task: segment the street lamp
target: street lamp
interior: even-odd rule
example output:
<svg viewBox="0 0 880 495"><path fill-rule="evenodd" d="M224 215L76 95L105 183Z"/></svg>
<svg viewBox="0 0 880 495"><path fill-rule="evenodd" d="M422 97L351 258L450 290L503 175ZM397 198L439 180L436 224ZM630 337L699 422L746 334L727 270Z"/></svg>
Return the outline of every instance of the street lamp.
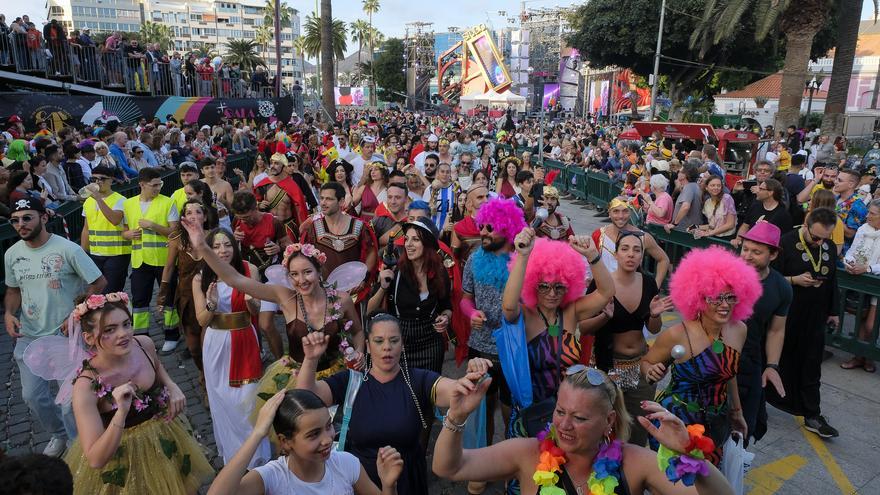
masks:
<svg viewBox="0 0 880 495"><path fill-rule="evenodd" d="M822 73L821 69L817 77L815 74L810 81L805 82L805 90L808 91L808 103L805 118L804 116L803 127L806 128L809 121L813 99L814 94L820 89L822 82Z"/></svg>

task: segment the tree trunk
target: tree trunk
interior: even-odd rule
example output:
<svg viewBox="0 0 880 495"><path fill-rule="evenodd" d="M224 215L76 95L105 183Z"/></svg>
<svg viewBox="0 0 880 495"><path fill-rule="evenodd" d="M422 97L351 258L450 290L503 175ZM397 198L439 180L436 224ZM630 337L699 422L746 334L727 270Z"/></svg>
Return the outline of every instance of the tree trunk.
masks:
<svg viewBox="0 0 880 495"><path fill-rule="evenodd" d="M791 30L785 33L786 39L786 54L784 62L779 105L774 124L776 131L784 130L791 125L797 126L799 122L801 104L807 78L807 72L810 56L811 46L816 30Z"/></svg>
<svg viewBox="0 0 880 495"><path fill-rule="evenodd" d="M369 13L369 23L370 27L369 38L370 61L371 65L370 67L371 71L370 80L370 89L369 102L371 106L375 107L377 104L376 93L375 76L373 67L374 57L373 31L372 18L372 12Z"/></svg>
<svg viewBox="0 0 880 495"><path fill-rule="evenodd" d="M840 13L837 37L837 46L835 50L834 61L826 104L821 126L822 132L830 135L832 141L843 132L847 99L851 79L860 22L861 0L841 0L839 8Z"/></svg>
<svg viewBox="0 0 880 495"><path fill-rule="evenodd" d="M335 81L334 64L332 20L331 0L321 0L320 24L321 26L321 50L320 57L321 61L322 89L322 99L323 105L331 120L336 118L335 98L334 91Z"/></svg>
<svg viewBox="0 0 880 495"><path fill-rule="evenodd" d="M276 97L280 97L280 91L282 80L281 44L280 10L280 6L281 0L275 0L274 11L275 16L274 21L275 50L276 60L276 72L275 87L274 89Z"/></svg>

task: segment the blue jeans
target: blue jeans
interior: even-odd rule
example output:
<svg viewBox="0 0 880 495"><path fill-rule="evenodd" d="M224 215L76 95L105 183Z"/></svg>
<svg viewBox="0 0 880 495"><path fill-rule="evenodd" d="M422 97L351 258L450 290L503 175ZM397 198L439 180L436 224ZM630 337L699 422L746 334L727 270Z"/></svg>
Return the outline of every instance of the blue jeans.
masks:
<svg viewBox="0 0 880 495"><path fill-rule="evenodd" d="M71 405L68 403L60 407L55 402L55 398L50 389L48 381L33 374L23 360L24 353L29 344L37 339L31 337L20 337L16 341L13 355L19 369L23 400L28 406L32 415L36 416L43 428L53 436L70 439L74 439L76 435L76 426Z"/></svg>

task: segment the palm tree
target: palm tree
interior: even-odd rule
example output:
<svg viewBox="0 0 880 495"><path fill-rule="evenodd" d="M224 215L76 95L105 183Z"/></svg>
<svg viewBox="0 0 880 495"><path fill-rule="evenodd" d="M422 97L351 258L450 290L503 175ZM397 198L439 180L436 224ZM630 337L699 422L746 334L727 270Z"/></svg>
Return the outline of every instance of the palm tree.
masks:
<svg viewBox="0 0 880 495"><path fill-rule="evenodd" d="M282 29L291 27L291 17L295 14L295 10L284 3L279 8L279 16L281 27ZM273 25L275 18L275 0L266 0L263 10L264 20L264 25Z"/></svg>
<svg viewBox="0 0 880 495"><path fill-rule="evenodd" d="M334 41L336 41L334 30L332 13L331 0L321 0L320 23L320 51L322 83L322 97L324 109L329 115L330 119L336 119L336 113L334 89L335 83L335 73L333 61L334 53ZM345 43L344 24L340 21L342 25L342 42Z"/></svg>
<svg viewBox="0 0 880 495"><path fill-rule="evenodd" d="M224 56L224 63L238 63L243 71L252 72L258 66L268 67L264 59L257 53L258 45L256 41L252 40L247 40L231 39L225 43L226 54Z"/></svg>
<svg viewBox="0 0 880 495"><path fill-rule="evenodd" d="M358 63L362 63L362 52L364 45L369 39L371 28L367 21L360 19L350 23L350 32L352 36L352 41L356 41L359 47L358 52Z"/></svg>
<svg viewBox="0 0 880 495"><path fill-rule="evenodd" d="M311 15L307 17L304 29L304 33L306 52L310 57L319 55L322 47L321 23L321 19L315 17ZM347 29L345 21L337 19L333 19L331 26L332 51L334 60L344 59L347 49Z"/></svg>
<svg viewBox="0 0 880 495"><path fill-rule="evenodd" d="M162 50L171 50L173 46L173 31L169 25L149 21L145 21L141 26L139 36L141 42L145 44L152 43L159 43Z"/></svg>
<svg viewBox="0 0 880 495"><path fill-rule="evenodd" d="M303 79L305 79L305 62L306 46L305 42L306 40L304 36L299 36L294 39L293 46L295 53L300 57L302 73L303 73Z"/></svg>
<svg viewBox="0 0 880 495"><path fill-rule="evenodd" d="M702 19L697 22L691 37L691 47L700 45L702 54L711 46L719 44L741 33L743 17L747 12L752 13L755 23L755 39L762 42L772 30L783 34L786 40L786 51L778 110L774 124L776 129L782 129L798 123L812 44L815 35L827 20L833 0L730 0L723 2L716 0L706 0Z"/></svg>
<svg viewBox="0 0 880 495"><path fill-rule="evenodd" d="M268 52L269 48L269 43L273 38L273 32L269 25L264 24L255 28L255 40L262 48L262 52Z"/></svg>
<svg viewBox="0 0 880 495"><path fill-rule="evenodd" d="M380 10L380 0L362 0L363 10L368 15L370 28L369 39L370 62L373 63L374 49L374 31L372 25L372 16ZM370 106L376 106L375 91L375 76L371 71L370 84Z"/></svg>
<svg viewBox="0 0 880 495"><path fill-rule="evenodd" d="M840 13L833 66L825 108L821 126L822 132L830 135L832 141L843 132L844 128L846 104L851 79L860 22L862 0L841 0L839 7ZM878 0L874 0L875 18L876 24L879 5Z"/></svg>

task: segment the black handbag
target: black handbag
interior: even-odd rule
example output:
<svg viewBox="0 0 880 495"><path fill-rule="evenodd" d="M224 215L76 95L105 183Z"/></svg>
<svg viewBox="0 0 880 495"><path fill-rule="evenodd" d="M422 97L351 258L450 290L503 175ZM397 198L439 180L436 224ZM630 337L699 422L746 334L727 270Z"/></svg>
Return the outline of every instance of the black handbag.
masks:
<svg viewBox="0 0 880 495"><path fill-rule="evenodd" d="M551 422L556 403L556 396L554 395L532 404L520 410L520 416L524 430L529 437L534 437L546 428L547 423ZM557 375L562 381L561 362L562 331L561 328L557 340L556 357ZM558 320L561 322L561 313Z"/></svg>

